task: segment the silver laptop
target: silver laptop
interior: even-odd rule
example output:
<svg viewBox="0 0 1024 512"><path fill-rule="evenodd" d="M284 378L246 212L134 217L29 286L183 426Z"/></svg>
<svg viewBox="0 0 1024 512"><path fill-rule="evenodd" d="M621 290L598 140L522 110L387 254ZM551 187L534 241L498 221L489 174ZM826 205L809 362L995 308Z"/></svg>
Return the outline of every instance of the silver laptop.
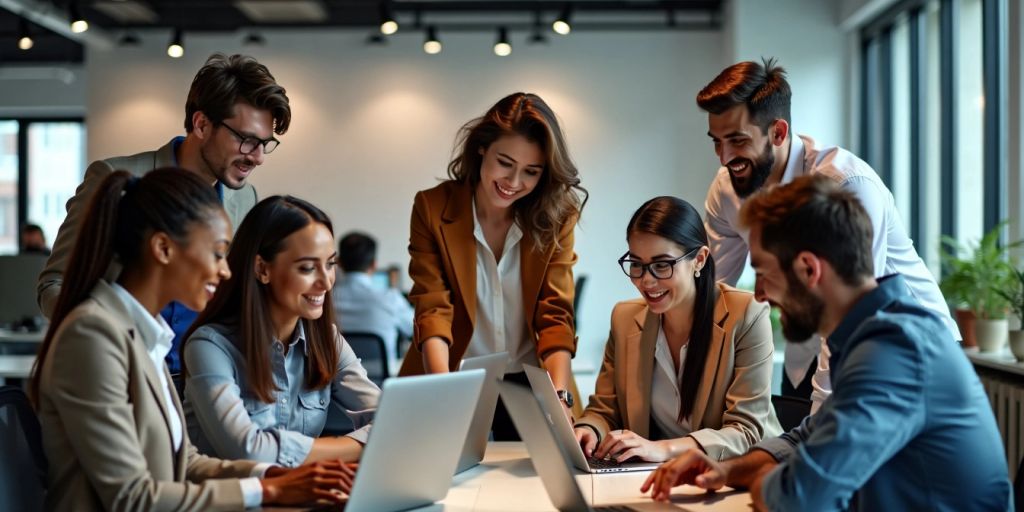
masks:
<svg viewBox="0 0 1024 512"><path fill-rule="evenodd" d="M526 387L515 382L499 382L500 395L512 419L526 446L531 462L542 482L553 505L561 512L610 512L679 510L671 505L655 502L628 506L618 505L591 507L587 502L576 481L565 445L558 441L554 433L556 421L551 421L552 416L543 412L537 399ZM564 413L559 413L564 419Z"/></svg>
<svg viewBox="0 0 1024 512"><path fill-rule="evenodd" d="M486 372L485 380L461 454L455 473L460 473L477 465L484 457L499 393L497 384L503 377L508 361L508 353L503 351L498 353L464 359L461 366L462 371L481 369Z"/></svg>
<svg viewBox="0 0 1024 512"><path fill-rule="evenodd" d="M588 459L576 439L573 429L563 411L562 403L558 398L549 374L543 369L527 365L523 365L526 374L536 398L552 426L553 433L565 450L576 468L589 473L604 473L630 471L649 471L658 467L661 463L651 462L630 462L618 463L613 460Z"/></svg>
<svg viewBox="0 0 1024 512"><path fill-rule="evenodd" d="M461 448L464 443L486 374L485 370L470 370L452 373L387 379L383 384L382 393L368 441L363 451L356 476L345 510L349 512L386 512L404 510L430 504L444 498L448 493Z"/></svg>

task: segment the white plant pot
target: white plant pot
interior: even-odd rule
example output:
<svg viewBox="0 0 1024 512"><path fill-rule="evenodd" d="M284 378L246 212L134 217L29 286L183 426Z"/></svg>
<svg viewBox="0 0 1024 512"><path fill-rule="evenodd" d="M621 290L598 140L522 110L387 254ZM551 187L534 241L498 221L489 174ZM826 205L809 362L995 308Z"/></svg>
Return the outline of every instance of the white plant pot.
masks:
<svg viewBox="0 0 1024 512"><path fill-rule="evenodd" d="M1024 362L1024 330L1015 330L1009 332L1009 343L1011 351L1015 357L1019 362Z"/></svg>
<svg viewBox="0 0 1024 512"><path fill-rule="evenodd" d="M994 320L978 318L975 324L975 331L978 345L981 352L996 352L1001 351L1007 342L1008 332L1008 319L994 319Z"/></svg>

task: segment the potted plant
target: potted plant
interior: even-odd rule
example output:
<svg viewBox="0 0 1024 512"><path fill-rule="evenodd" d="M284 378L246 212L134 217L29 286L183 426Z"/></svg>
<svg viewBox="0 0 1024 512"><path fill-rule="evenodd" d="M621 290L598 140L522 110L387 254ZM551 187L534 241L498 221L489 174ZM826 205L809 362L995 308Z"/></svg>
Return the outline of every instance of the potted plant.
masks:
<svg viewBox="0 0 1024 512"><path fill-rule="evenodd" d="M1006 289L1000 293L1008 302L1012 311L1015 313L1019 321L1018 328L1009 332L1009 342L1011 351L1017 360L1024 362L1024 271L1017 269L1013 269L1013 278Z"/></svg>
<svg viewBox="0 0 1024 512"><path fill-rule="evenodd" d="M949 270L943 280L945 286L944 293L951 292L947 299L966 304L975 316L974 334L979 349L984 352L995 352L1001 350L1006 343L1008 328L1006 315L1010 305L1003 293L1013 278L1013 269L1006 261L1007 248L1017 246L1019 242L1005 246L1000 246L999 237L1003 223L984 235L974 247L965 247L949 237L943 237L943 243L947 249L942 257ZM968 253L970 258L962 259L960 254Z"/></svg>
<svg viewBox="0 0 1024 512"><path fill-rule="evenodd" d="M975 325L975 315L968 305L968 300L973 289L973 281L971 275L971 261L960 258L960 253L964 252L958 242L950 237L943 237L940 254L943 268L943 277L939 285L945 299L950 306L959 329L963 348L976 348L977 344L974 331Z"/></svg>

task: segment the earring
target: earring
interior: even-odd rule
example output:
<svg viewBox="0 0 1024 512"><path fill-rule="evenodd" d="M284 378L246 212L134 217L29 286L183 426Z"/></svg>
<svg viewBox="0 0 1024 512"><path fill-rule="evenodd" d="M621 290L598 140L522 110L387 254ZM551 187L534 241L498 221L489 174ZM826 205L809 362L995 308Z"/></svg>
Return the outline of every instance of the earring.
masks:
<svg viewBox="0 0 1024 512"><path fill-rule="evenodd" d="M696 271L695 269L694 276L695 278L699 278L701 274L699 269L697 269Z"/></svg>

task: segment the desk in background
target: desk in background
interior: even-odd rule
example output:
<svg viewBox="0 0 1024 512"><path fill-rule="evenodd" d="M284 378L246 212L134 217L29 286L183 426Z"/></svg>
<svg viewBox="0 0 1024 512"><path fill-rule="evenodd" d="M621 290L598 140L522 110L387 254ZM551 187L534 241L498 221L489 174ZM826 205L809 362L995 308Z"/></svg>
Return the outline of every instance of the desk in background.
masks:
<svg viewBox="0 0 1024 512"><path fill-rule="evenodd" d="M480 511L497 512L504 511L527 512L556 510L548 499L547 494L528 457L523 442L492 442L488 446L484 461L478 466L455 476L448 494L444 500L434 505L413 509L417 511L472 512ZM688 511L751 512L751 502L748 492L735 491L708 493L693 486L682 486L675 489L673 504L657 504L638 491L649 472L634 472L593 475L576 472L576 479L584 496L592 506L613 505L628 505L640 511L658 511L669 510ZM293 508L265 507L264 511L282 512L305 510Z"/></svg>

